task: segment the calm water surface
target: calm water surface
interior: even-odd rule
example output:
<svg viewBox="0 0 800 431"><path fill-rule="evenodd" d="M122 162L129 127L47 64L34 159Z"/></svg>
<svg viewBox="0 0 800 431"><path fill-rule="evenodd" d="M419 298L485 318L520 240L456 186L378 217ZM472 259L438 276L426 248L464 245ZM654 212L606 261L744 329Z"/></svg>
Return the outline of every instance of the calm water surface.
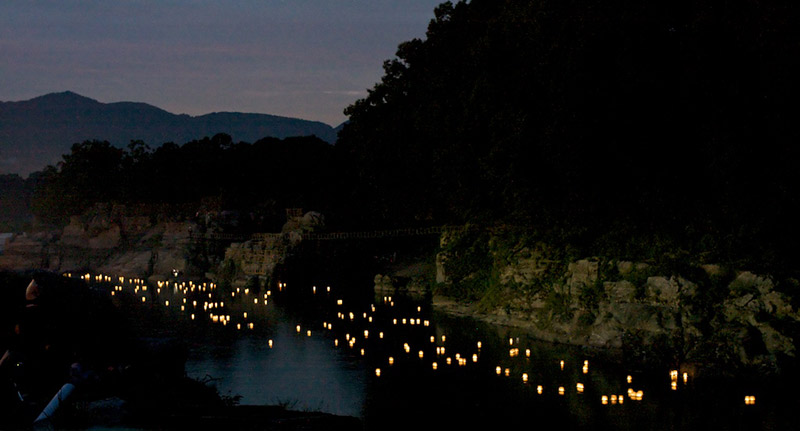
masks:
<svg viewBox="0 0 800 431"><path fill-rule="evenodd" d="M186 370L190 377L210 380L223 395L240 396L240 404L267 405L281 404L295 410L317 411L361 417L368 429L429 429L433 427L460 429L507 426L534 427L556 424L559 429L658 429L800 429L794 418L800 407L797 394L756 382L712 381L695 375L695 370L677 370L677 376L670 376L670 369L650 370L604 361L581 349L539 342L509 330L490 327L470 319L450 317L434 312L428 304L402 298L374 297L369 286L336 286L286 283L268 290L223 292L200 283L142 287L127 281L114 288L117 298L135 296L130 303L147 310L149 318L164 326L165 333L185 339L191 348ZM755 396L755 405L746 405L745 396Z"/></svg>

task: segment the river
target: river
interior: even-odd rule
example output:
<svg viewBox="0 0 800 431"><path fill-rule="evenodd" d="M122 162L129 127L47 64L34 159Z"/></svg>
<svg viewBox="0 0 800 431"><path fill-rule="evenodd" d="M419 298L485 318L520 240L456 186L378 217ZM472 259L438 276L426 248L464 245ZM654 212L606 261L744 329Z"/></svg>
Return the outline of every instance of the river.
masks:
<svg viewBox="0 0 800 431"><path fill-rule="evenodd" d="M182 338L190 347L186 373L216 386L222 395L237 397L240 404L283 405L293 410L318 411L362 418L367 429L408 429L444 427L448 429L474 429L480 427L558 425L560 429L670 430L677 429L796 429L794 413L800 405L796 392L748 380L705 378L694 370L653 369L618 363L579 348L536 341L514 331L486 325L468 318L455 318L437 312L427 303L400 297L374 296L370 286L334 285L287 281L257 292L241 288L223 292L209 283L172 282L144 288L140 281L115 279L109 286L118 303L140 308L149 324L160 326L162 335Z"/></svg>

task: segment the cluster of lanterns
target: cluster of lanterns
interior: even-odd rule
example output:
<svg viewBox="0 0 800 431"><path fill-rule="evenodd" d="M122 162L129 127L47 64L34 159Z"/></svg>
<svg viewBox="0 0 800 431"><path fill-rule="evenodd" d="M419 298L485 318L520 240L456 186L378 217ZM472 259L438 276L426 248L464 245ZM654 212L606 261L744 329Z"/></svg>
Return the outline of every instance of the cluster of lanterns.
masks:
<svg viewBox="0 0 800 431"><path fill-rule="evenodd" d="M201 306L211 322L226 326L231 324L232 317L226 310L225 302L215 298L212 294L217 289L214 283L177 282L157 281L157 294L171 287L178 300L182 312L191 307L190 319L195 320ZM459 352L452 356L446 356L446 335L437 336L431 335L429 339L434 348L433 359L430 363L430 369L435 371L441 369L441 362L437 358L444 357L444 364L449 365L467 366L470 358L472 363L478 363L483 345L482 341L475 342L478 352L463 357ZM110 282L115 279L120 283L113 286L112 296L123 291L126 285L132 286L134 295L140 295L142 303L147 301L147 283L140 278L113 277L101 274L93 275L86 273L79 277L88 282ZM355 324L358 320L373 325L378 309L375 304L370 304L370 312L338 311L336 317L348 324ZM618 394L601 395L600 402L604 405L623 405L626 397L631 401L642 401L643 391L628 387L626 395ZM385 336L384 331L364 329L357 332L363 334L362 343L348 332L344 337L351 350L359 343L359 356L366 356L366 343L370 338L370 334L378 333L378 339L383 340ZM430 321L417 316L391 317L391 326L399 327L404 326L422 328L430 327ZM669 371L671 390L677 390L680 378L687 385L689 376L687 372L680 373L674 369ZM518 358L522 351L519 345L519 339L509 338L509 358ZM243 311L241 322L234 322L238 331L244 328L254 329L255 325L252 321L248 321L248 311ZM254 295L251 303L267 305L272 292L268 290L262 297ZM511 368L498 365L494 370L498 376L512 377ZM248 288L238 288L230 293L232 297L240 296L245 297L252 294ZM390 308L396 306L392 296L384 296L382 304ZM582 395L587 387L583 382L575 382L575 392ZM192 292L198 298L207 293L207 301L194 299L189 303L186 296ZM531 378L529 372L521 372L522 384L529 385ZM402 343L402 348L406 355L411 355L412 347L408 341ZM584 360L581 370L582 374L589 374L589 360ZM755 396L749 395L745 397L745 405L755 405ZM426 358L425 350L416 349L415 356L422 360ZM334 327L331 322L323 321L322 328L332 332ZM388 356L386 363L391 367L396 364L395 356ZM544 385L536 384L536 394L543 394L545 390ZM379 366L374 371L376 378L386 374ZM557 386L556 392L562 396L566 393L565 386ZM281 292L288 287L286 283L280 282L276 285ZM163 303L166 308L177 305L166 298ZM345 300L340 298L334 301L339 308L344 306ZM561 371L565 370L565 360L558 360L558 366ZM531 349L524 349L525 358L531 358ZM625 379L628 385L632 384L633 378L630 374ZM295 328L298 334L302 333L303 329L298 323ZM312 294L316 295L320 289L312 285ZM307 328L304 335L311 337L313 332ZM340 342L339 338L334 338L334 346L338 347ZM274 346L273 340L269 339L267 343L270 349ZM326 285L325 292L330 293L332 288ZM421 306L416 306L417 314L422 312ZM73 273L64 273L65 277L73 277ZM437 339L441 339L441 345L436 345Z"/></svg>

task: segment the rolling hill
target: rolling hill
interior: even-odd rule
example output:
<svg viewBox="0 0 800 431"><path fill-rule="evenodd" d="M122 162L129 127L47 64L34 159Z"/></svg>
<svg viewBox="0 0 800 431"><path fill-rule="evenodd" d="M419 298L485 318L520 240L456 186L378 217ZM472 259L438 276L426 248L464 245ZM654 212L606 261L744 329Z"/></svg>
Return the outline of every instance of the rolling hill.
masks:
<svg viewBox="0 0 800 431"><path fill-rule="evenodd" d="M0 102L0 174L14 173L24 175L41 169L60 160L62 154L68 153L73 143L94 139L105 140L121 148L133 140L141 140L154 147L166 142L183 143L219 133L227 133L236 141L254 142L265 137L316 136L330 143L336 141L336 131L330 126L320 122L262 114L220 112L197 116L177 115L148 104L132 102L104 103L68 91L60 93L52 93L24 101L12 102Z"/></svg>

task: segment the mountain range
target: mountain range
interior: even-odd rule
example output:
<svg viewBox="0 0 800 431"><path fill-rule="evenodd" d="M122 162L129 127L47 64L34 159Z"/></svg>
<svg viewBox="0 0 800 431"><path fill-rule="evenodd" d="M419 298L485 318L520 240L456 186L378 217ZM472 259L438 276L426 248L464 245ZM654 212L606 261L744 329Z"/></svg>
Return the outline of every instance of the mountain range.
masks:
<svg viewBox="0 0 800 431"><path fill-rule="evenodd" d="M335 143L337 130L321 122L263 114L220 112L197 116L171 113L149 104L133 102L105 103L68 91L59 93L52 93L24 101L12 102L0 102L0 174L16 173L24 176L58 162L63 154L69 153L72 144L93 139L109 141L113 145L124 147L132 140L141 140L156 147L166 142L183 143L224 132L232 136L234 142L253 142L265 137L316 136L330 143Z"/></svg>

